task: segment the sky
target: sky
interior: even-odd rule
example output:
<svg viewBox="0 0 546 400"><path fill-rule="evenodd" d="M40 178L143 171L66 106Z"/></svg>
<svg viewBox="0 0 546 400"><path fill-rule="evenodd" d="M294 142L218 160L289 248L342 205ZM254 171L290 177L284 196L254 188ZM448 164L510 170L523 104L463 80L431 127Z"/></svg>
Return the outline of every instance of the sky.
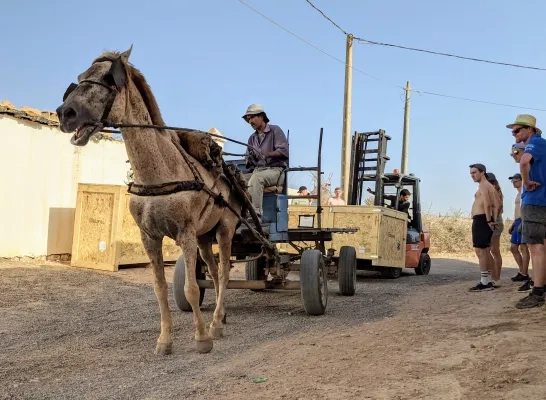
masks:
<svg viewBox="0 0 546 400"><path fill-rule="evenodd" d="M54 111L61 103L65 88L104 50L126 50L132 44L131 62L144 73L155 94L168 125L205 130L215 127L228 137L245 141L253 130L240 118L250 103L262 104L272 122L290 133L291 165L316 166L319 129L324 127L323 168L326 178L332 173L332 186L340 185L340 169L345 69L345 35L303 0L244 0L251 6L312 45L303 42L235 0L157 0L150 2L130 0L79 2L56 0L45 2L22 0L3 3L0 21L4 37L0 67L0 99L22 106ZM519 170L509 154L513 139L506 126L521 112L536 115L538 127L546 128L546 113L529 108L546 109L545 72L483 63L355 42L353 51L353 83L351 131L368 132L384 129L393 139L389 142L387 172L400 167L404 108L404 86L409 79L414 90L410 99L409 170L421 178L422 207L425 212L444 213L454 209L469 212L477 185L470 179L469 164L480 162L497 175L505 196L505 217L512 217L515 191L507 178ZM451 2L427 1L312 0L315 5L346 31L365 39L483 59L546 68L546 54L544 50L546 3L541 1L480 0ZM290 173L290 187L313 184L308 172ZM512 108L428 95L422 91L517 106ZM226 151L238 153L245 149L228 142Z"/></svg>

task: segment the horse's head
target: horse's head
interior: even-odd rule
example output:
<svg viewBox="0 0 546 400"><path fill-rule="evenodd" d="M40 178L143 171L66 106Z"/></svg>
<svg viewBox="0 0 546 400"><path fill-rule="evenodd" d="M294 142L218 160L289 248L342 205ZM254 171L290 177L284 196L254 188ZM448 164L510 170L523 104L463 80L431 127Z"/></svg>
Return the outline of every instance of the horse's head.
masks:
<svg viewBox="0 0 546 400"><path fill-rule="evenodd" d="M106 53L95 60L89 68L78 76L78 83L70 84L63 97L63 103L56 110L60 124L61 132L75 132L71 139L72 144L78 146L86 146L91 136L102 129L102 124L107 121L114 122L121 121L125 113L125 106L126 96L118 96L126 88L128 77L128 60L133 46L123 53Z"/></svg>

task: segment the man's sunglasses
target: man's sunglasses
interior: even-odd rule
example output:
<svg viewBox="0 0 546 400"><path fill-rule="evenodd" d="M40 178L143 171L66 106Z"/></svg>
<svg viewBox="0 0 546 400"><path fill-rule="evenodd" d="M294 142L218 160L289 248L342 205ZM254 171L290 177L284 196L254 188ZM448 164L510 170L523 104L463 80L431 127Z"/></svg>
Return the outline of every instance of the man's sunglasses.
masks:
<svg viewBox="0 0 546 400"><path fill-rule="evenodd" d="M522 129L526 129L529 127L520 127L514 130L512 130L513 135L514 134L518 134Z"/></svg>

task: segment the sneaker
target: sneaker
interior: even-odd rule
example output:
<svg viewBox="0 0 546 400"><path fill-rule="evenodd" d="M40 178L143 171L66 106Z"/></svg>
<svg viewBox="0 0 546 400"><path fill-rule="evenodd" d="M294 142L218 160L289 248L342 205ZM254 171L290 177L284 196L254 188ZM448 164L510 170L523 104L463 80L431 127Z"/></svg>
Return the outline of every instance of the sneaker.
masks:
<svg viewBox="0 0 546 400"><path fill-rule="evenodd" d="M528 275L524 275L519 272L518 271L517 275L516 275L510 279L514 282L523 282L528 280L529 278L529 276Z"/></svg>
<svg viewBox="0 0 546 400"><path fill-rule="evenodd" d="M525 292L531 290L533 286L533 281L529 279L530 280L525 281L525 283L521 286L518 289L519 292Z"/></svg>
<svg viewBox="0 0 546 400"><path fill-rule="evenodd" d="M529 294L529 295L521 299L516 303L515 307L518 309L525 309L537 307L544 305L545 300L543 296L539 296L532 293Z"/></svg>
<svg viewBox="0 0 546 400"><path fill-rule="evenodd" d="M490 282L486 285L485 285L480 282L477 285L469 289L469 291L477 292L480 291L486 291L493 290L494 288L492 283Z"/></svg>

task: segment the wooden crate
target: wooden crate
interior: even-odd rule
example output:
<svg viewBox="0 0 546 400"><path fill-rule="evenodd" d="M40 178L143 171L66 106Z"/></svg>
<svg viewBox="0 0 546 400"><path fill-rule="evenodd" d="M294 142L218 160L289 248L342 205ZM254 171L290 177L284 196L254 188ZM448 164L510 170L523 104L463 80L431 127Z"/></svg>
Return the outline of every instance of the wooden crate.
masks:
<svg viewBox="0 0 546 400"><path fill-rule="evenodd" d="M141 243L140 231L128 209L129 197L126 186L116 185L88 184L78 184L71 262L71 266L112 271L117 271L120 265L127 265L145 263L150 262ZM182 253L180 248L171 238L163 238L163 255L165 261L175 261Z"/></svg>
<svg viewBox="0 0 546 400"><path fill-rule="evenodd" d="M322 215L322 227L351 228L360 228L356 234L333 234L333 241L326 243L326 248L333 248L338 251L344 245L354 247L357 253L357 258L361 259L370 260L373 266L405 267L405 257L407 226L407 215L392 209L372 206L352 206L340 206L324 207ZM300 215L315 214L317 207L309 206L290 205L289 210L289 228L297 228ZM295 250L291 246L282 244L281 249L294 254ZM315 215L315 228L317 225L317 219ZM304 245L302 242L297 245Z"/></svg>

